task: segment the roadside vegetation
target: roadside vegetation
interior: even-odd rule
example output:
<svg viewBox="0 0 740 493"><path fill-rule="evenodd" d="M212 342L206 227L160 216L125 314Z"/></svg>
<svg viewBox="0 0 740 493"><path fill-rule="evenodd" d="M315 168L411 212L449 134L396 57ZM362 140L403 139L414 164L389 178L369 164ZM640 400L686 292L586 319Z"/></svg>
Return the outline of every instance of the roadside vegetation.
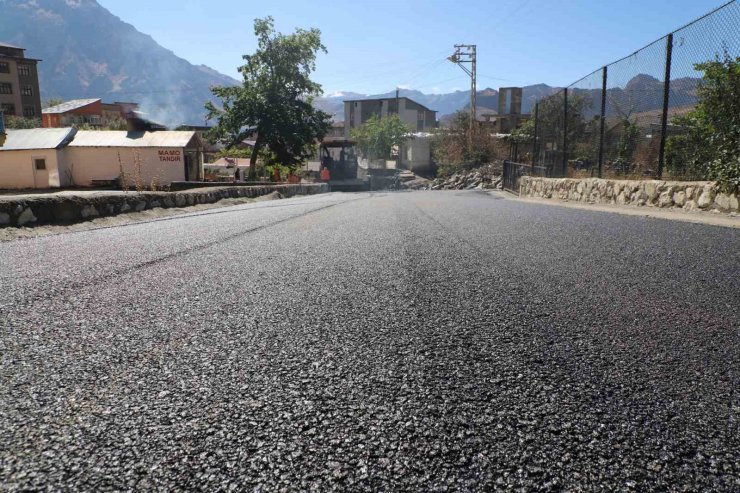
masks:
<svg viewBox="0 0 740 493"><path fill-rule="evenodd" d="M432 155L437 167L437 176L446 177L465 170L473 169L502 158L508 155L503 151L509 147L489 132L476 126L472 128L469 113L460 111L455 114L447 128L438 129L432 139Z"/></svg>
<svg viewBox="0 0 740 493"><path fill-rule="evenodd" d="M726 52L723 58L695 65L695 70L703 72L703 80L698 89L698 103L693 110L672 120L672 124L685 130L680 134L669 137L666 142L666 158L667 167L671 172L692 174L716 181L725 192L740 192L740 57L733 58Z"/></svg>

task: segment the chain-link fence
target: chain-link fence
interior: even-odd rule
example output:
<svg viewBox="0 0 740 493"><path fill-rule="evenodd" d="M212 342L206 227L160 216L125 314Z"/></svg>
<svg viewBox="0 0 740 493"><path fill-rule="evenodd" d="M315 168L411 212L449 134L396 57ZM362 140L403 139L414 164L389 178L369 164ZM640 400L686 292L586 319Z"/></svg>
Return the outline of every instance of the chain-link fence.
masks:
<svg viewBox="0 0 740 493"><path fill-rule="evenodd" d="M734 0L701 18L622 59L596 71L552 95L538 101L533 111L535 120L534 161L538 166L547 168L551 176L584 176L675 179L682 180L707 179L705 167L695 165L697 160L682 154L681 140L687 132L686 116L696 107L704 75L701 64L740 57L740 2Z"/></svg>

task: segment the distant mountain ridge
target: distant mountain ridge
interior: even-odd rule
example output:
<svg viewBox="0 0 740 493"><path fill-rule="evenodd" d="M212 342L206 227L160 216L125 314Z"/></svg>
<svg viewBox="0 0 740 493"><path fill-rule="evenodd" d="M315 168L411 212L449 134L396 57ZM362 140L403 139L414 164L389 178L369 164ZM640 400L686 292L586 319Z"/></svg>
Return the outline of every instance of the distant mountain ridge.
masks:
<svg viewBox="0 0 740 493"><path fill-rule="evenodd" d="M238 81L204 65L194 65L161 46L152 38L115 16L94 0L0 0L0 41L26 48L26 56L43 59L39 66L42 99L61 97L66 100L84 98L102 98L105 102L122 101L138 102L150 119L172 127L183 123L203 125L205 115L204 102L213 99L209 87L216 85L236 85ZM610 111L641 112L659 109L662 104L662 82L650 75L636 74L623 87L609 88ZM459 91L443 94L426 94L418 90L402 89L399 93L436 111L440 119L469 107L470 91ZM314 104L338 121L344 120L344 100L395 97L394 91L372 95L341 91L316 98ZM683 78L671 81L671 105L689 105L695 103L699 79ZM539 84L523 87L522 113L532 113L536 101L557 92L560 88ZM479 108L494 111L498 108L498 89L486 88L476 93ZM574 90L592 100L589 111L594 112L600 108L600 90Z"/></svg>
<svg viewBox="0 0 740 493"><path fill-rule="evenodd" d="M458 111L469 108L470 102L470 90L439 94L426 94L420 91L411 89L401 89L398 94L403 97L407 97L433 110L438 112L438 119L453 114ZM316 99L314 103L317 107L330 114L337 121L344 120L344 101L359 99L378 99L395 97L395 90L385 93L369 95L347 92L341 92L327 95ZM560 89L543 84L539 84L523 87L522 112L529 113L537 100L552 94ZM495 111L498 107L498 89L486 88L477 92L477 106Z"/></svg>
<svg viewBox="0 0 740 493"><path fill-rule="evenodd" d="M152 119L171 126L183 123L204 124L204 102L212 97L209 88L213 85L233 85L239 82L204 65L194 65L161 46L152 38L112 14L94 0L0 0L0 40L26 49L26 56L43 60L39 65L42 99L61 97L65 100L83 98L101 98L105 101L133 101L142 103L142 109Z"/></svg>

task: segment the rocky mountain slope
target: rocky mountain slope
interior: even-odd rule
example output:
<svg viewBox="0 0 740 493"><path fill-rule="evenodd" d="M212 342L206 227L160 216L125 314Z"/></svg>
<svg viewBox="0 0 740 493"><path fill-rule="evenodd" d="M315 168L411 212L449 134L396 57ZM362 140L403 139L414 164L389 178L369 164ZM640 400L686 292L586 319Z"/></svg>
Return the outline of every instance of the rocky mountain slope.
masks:
<svg viewBox="0 0 740 493"><path fill-rule="evenodd" d="M57 97L67 99L99 97L106 101L134 101L142 103L142 109L154 120L170 125L182 123L202 124L204 117L203 103L211 97L209 86L236 84L235 80L208 67L194 65L161 46L153 39L112 14L94 0L0 0L0 40L26 49L26 56L43 60L39 65L42 99Z"/></svg>

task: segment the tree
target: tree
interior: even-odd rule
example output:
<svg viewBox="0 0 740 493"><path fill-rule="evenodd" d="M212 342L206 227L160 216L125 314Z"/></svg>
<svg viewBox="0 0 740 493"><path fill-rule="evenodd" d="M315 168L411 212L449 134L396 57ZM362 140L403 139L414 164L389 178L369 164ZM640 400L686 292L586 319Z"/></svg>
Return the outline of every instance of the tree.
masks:
<svg viewBox="0 0 740 493"><path fill-rule="evenodd" d="M533 141L535 132L535 120L532 118L524 122L518 127L514 129L511 133L511 140L517 143L529 143Z"/></svg>
<svg viewBox="0 0 740 493"><path fill-rule="evenodd" d="M220 109L210 102L206 103L209 119L217 119L217 124L209 133L208 137L213 141L223 141L228 148L252 135L256 135L256 141L251 154L249 178L254 180L257 161L262 149L266 147L279 163L292 168L297 166L313 154L313 143L324 138L330 127L330 115L314 108L312 104L313 98L321 94L321 86L309 78L314 69L317 53L327 51L321 42L319 29L304 30L298 28L293 34L287 35L275 32L273 17L254 21L254 31L258 41L257 50L251 55L244 55L245 64L238 68L244 80L240 86L212 87L213 94L222 101Z"/></svg>
<svg viewBox="0 0 740 493"><path fill-rule="evenodd" d="M726 51L724 57L695 65L695 70L704 72L702 83L697 90L698 102L696 108L684 115L674 118L672 123L685 130L682 134L669 137L666 144L666 164L668 169L674 173L681 173L716 180L722 189L728 192L740 191L740 57L732 58Z"/></svg>
<svg viewBox="0 0 740 493"><path fill-rule="evenodd" d="M26 129L41 128L41 120L36 118L30 118L18 116L6 115L5 118L5 125L7 129Z"/></svg>
<svg viewBox="0 0 740 493"><path fill-rule="evenodd" d="M65 102L62 98L51 98L47 100L42 105L44 109L59 105Z"/></svg>
<svg viewBox="0 0 740 493"><path fill-rule="evenodd" d="M539 101L538 114L538 139L553 143L558 149L562 149L563 143L564 97L565 93L561 92ZM568 96L568 109L567 113L568 121L567 130L569 143L578 141L585 131L587 124L584 113L593 106L592 100L588 99L585 94L571 92Z"/></svg>
<svg viewBox="0 0 740 493"><path fill-rule="evenodd" d="M357 144L361 154L368 159L390 159L393 147L399 147L408 140L411 129L398 115L390 115L385 118L381 118L376 115L372 115L363 125L352 131L352 138L357 140Z"/></svg>

